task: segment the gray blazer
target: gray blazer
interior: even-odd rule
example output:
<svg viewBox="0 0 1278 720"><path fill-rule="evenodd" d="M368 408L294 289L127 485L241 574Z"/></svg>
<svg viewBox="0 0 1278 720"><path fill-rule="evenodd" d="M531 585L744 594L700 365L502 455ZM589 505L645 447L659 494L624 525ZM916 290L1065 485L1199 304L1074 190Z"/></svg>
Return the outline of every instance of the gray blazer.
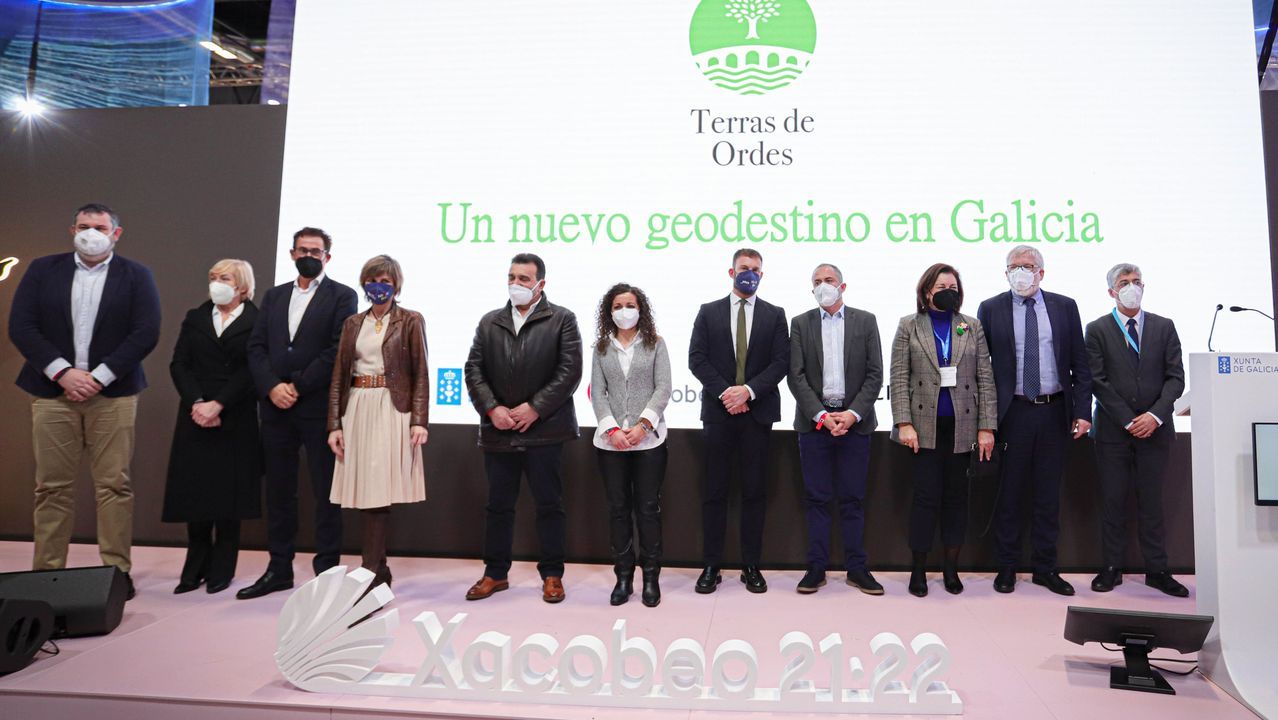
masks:
<svg viewBox="0 0 1278 720"><path fill-rule="evenodd" d="M872 434L877 425L874 406L883 384L882 351L877 324L874 314L844 305L844 345L843 350L846 405L862 419L853 426L852 431L864 435ZM823 354L820 308L815 308L793 318L790 333L790 362L787 382L796 400L795 430L803 434L815 430L813 417L824 409L821 394L823 383Z"/></svg>
<svg viewBox="0 0 1278 720"><path fill-rule="evenodd" d="M638 423L642 413L648 409L659 418L664 418L663 414L672 393L671 367L667 347L663 338L659 338L654 347L648 347L637 337L628 376L622 372L617 349L610 341L604 353L592 352L591 401L598 422L612 415L619 425L631 427ZM660 423L654 421L654 427Z"/></svg>
<svg viewBox="0 0 1278 720"><path fill-rule="evenodd" d="M890 392L894 423L891 439L898 440L897 424L911 423L918 434L920 449L936 449L937 408L940 391L940 372L931 320L929 314L916 312L901 318L893 343L890 372ZM976 318L956 313L951 324L952 364L957 366L957 384L950 392L955 414L955 453L969 452L976 441L978 430L995 430L997 426L997 393L988 349L981 324ZM960 335L956 331L959 323L967 323L969 330Z"/></svg>
<svg viewBox="0 0 1278 720"><path fill-rule="evenodd" d="M1163 423L1155 435L1165 432L1174 433L1173 404L1183 393L1185 385L1180 343L1174 323L1169 319L1145 311L1139 361L1133 358L1123 331L1109 313L1090 323L1086 329L1086 346L1093 378L1092 391L1097 399L1093 431L1097 440L1117 442L1133 439L1124 427L1144 412L1152 412Z"/></svg>

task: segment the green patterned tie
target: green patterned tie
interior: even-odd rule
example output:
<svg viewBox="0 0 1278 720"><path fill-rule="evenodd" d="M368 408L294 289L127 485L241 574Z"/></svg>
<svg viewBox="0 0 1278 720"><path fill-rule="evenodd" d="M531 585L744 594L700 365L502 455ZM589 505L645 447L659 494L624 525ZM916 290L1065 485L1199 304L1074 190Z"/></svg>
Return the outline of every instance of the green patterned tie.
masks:
<svg viewBox="0 0 1278 720"><path fill-rule="evenodd" d="M736 340L736 369L735 384L739 386L745 384L745 373L747 349L747 329L746 306L747 299L741 297L739 301L739 307L737 317Z"/></svg>

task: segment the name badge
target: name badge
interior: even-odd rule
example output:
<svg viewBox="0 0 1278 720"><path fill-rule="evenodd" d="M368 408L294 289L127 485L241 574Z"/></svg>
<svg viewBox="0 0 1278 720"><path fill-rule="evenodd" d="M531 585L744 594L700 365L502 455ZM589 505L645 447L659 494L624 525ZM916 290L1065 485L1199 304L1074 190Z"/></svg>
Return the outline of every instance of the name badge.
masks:
<svg viewBox="0 0 1278 720"><path fill-rule="evenodd" d="M955 387L957 384L957 367L953 366L948 366L939 368L941 381L941 387Z"/></svg>

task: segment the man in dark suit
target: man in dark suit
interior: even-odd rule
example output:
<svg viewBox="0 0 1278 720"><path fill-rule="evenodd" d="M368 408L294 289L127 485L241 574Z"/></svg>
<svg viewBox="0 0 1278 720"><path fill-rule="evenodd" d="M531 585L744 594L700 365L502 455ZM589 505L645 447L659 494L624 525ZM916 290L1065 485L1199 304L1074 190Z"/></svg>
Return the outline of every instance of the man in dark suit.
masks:
<svg viewBox="0 0 1278 720"><path fill-rule="evenodd" d="M137 395L148 385L141 364L158 342L161 311L157 288L149 268L113 253L122 231L117 214L105 205L91 204L77 209L71 229L75 251L38 258L31 263L13 296L8 337L26 360L15 383L32 396L32 430L35 449L34 570L64 568L74 520L74 486L82 456L88 454L97 502L97 530L101 561L125 572L128 599L135 595L130 575L133 503L129 472L133 451Z"/></svg>
<svg viewBox="0 0 1278 720"><path fill-rule="evenodd" d="M331 256L331 239L322 229L306 227L294 234L290 255L299 273L297 280L271 288L265 295L248 346L248 362L260 400L261 432L266 461L266 504L270 560L266 571L255 583L237 592L238 599L250 599L293 587L293 562L298 522L297 497L299 450L304 447L315 505L315 555L312 566L317 575L339 563L342 526L340 508L329 500L335 459L327 442L328 392L343 321L357 310L357 296L352 289L324 276L323 271Z"/></svg>
<svg viewBox="0 0 1278 720"><path fill-rule="evenodd" d="M840 269L831 264L821 264L812 273L813 293L819 306L794 318L790 330L790 364L788 383L797 403L794 427L798 433L809 539L807 559L808 569L796 588L800 594L815 593L826 581L831 525L828 504L838 497L847 583L867 594L883 595L883 588L869 572L863 542L864 520L863 503L866 492L871 436L877 424L874 407L883 382L882 353L876 319L871 313L844 305L843 294L846 288Z"/></svg>
<svg viewBox="0 0 1278 720"><path fill-rule="evenodd" d="M1139 267L1129 264L1118 264L1107 275L1109 294L1117 303L1113 311L1089 323L1086 329L1086 343L1096 400L1094 447L1102 494L1102 544L1105 566L1091 583L1093 591L1108 592L1121 583L1127 541L1125 514L1127 496L1134 485L1139 513L1139 539L1145 563L1146 584L1174 597L1188 597L1188 590L1169 573L1164 538L1161 485L1176 430L1171 422L1174 402L1183 392L1185 385L1180 342L1172 320L1144 311L1141 305L1144 285Z"/></svg>
<svg viewBox="0 0 1278 720"><path fill-rule="evenodd" d="M1031 246L1019 245L1008 254L1006 273L1012 291L985 300L977 310L990 351L998 399L998 434L1008 447L1004 455L996 519L996 559L1000 568L993 585L997 592L1008 593L1015 591L1015 569L1021 554L1021 519L1019 510L1023 491L1028 488L1032 498L1031 542L1033 570L1032 581L1060 595L1073 595L1074 589L1057 571L1056 545L1059 532L1060 487L1068 437L1078 440L1090 430L1091 379L1077 305L1071 298L1039 289L1044 273L1042 253Z"/></svg>
<svg viewBox="0 0 1278 720"><path fill-rule="evenodd" d="M743 569L740 578L750 592L766 593L767 585L759 569L766 504L766 473L771 426L781 418L778 385L788 370L789 349L784 309L755 297L763 273L761 254L746 247L735 252L728 274L734 283L730 296L702 305L695 320L689 347L689 368L703 384L700 416L703 421L707 466L702 499L704 569L694 587L698 593L713 593L721 581L728 488L736 462L742 489L741 536Z"/></svg>

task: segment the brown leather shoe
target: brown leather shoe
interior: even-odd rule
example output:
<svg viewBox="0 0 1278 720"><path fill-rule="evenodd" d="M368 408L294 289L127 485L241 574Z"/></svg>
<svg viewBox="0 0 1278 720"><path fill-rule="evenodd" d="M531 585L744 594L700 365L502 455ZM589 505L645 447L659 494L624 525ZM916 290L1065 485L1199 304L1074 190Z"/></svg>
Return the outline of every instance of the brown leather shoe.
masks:
<svg viewBox="0 0 1278 720"><path fill-rule="evenodd" d="M496 580L488 576L484 576L467 590L466 596L466 600L470 601L484 599L497 592L503 591L509 589L509 584L508 580Z"/></svg>
<svg viewBox="0 0 1278 720"><path fill-rule="evenodd" d="M544 579L543 586L543 600L548 603L557 603L562 602L565 598L565 591L560 577L551 576Z"/></svg>

